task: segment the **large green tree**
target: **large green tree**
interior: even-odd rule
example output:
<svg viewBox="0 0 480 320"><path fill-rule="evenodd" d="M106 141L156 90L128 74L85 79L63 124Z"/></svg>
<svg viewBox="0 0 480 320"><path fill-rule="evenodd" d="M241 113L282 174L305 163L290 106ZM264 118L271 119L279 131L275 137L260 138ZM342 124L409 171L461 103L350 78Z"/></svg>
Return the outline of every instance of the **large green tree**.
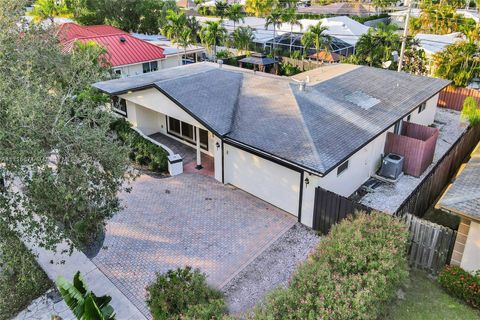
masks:
<svg viewBox="0 0 480 320"><path fill-rule="evenodd" d="M382 67L383 63L392 59L392 53L395 51L399 52L401 45L400 36L396 32L396 28L392 25L387 25L379 23L374 30L372 27L368 32L360 37L355 49L355 54L349 58L349 61L359 64L377 67ZM391 68L395 67L392 64Z"/></svg>
<svg viewBox="0 0 480 320"><path fill-rule="evenodd" d="M266 16L271 13L271 12L277 5L279 1L277 0L246 0L245 5L245 11L249 14L253 15L257 17Z"/></svg>
<svg viewBox="0 0 480 320"><path fill-rule="evenodd" d="M69 8L73 13L76 20L83 24L110 24L126 31L140 32L152 34L158 33L159 29L163 27L168 10L178 11L175 0L141 0L137 1L127 0L66 0Z"/></svg>
<svg viewBox="0 0 480 320"><path fill-rule="evenodd" d="M74 54L65 54L55 38L55 30L45 30L38 26L27 27L18 23L25 2L17 0L2 0L0 4L0 29L7 32L0 33L0 152L0 164L6 187L0 194L0 223L12 230L21 230L24 235L47 247L51 247L60 241L68 239L79 245L91 242L104 227L107 220L121 208L117 193L123 189L129 166L128 151L116 141L109 128L113 116L101 107L105 101L104 97L92 89L91 82L109 78L109 68L101 58L103 49L89 45L75 46Z"/></svg>
<svg viewBox="0 0 480 320"><path fill-rule="evenodd" d="M33 18L34 22L41 22L45 20L49 20L53 25L55 18L60 17L71 17L71 13L65 1L66 0L38 0L34 2L34 6L31 12L28 14Z"/></svg>
<svg viewBox="0 0 480 320"><path fill-rule="evenodd" d="M434 55L434 71L435 75L442 78L451 80L455 86L466 87L474 77L480 77L480 48L479 44L472 41L461 41L448 46L446 49Z"/></svg>

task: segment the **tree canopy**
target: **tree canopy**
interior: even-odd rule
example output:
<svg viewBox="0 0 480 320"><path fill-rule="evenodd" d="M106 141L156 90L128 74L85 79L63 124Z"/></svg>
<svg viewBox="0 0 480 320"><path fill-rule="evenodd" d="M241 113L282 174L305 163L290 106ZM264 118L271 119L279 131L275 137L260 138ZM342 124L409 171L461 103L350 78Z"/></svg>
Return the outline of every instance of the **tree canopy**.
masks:
<svg viewBox="0 0 480 320"><path fill-rule="evenodd" d="M448 46L445 50L441 51L434 55L434 70L435 75L442 78L451 80L455 86L465 87L471 82L474 77L480 77L480 48L478 44L472 41L460 41Z"/></svg>
<svg viewBox="0 0 480 320"><path fill-rule="evenodd" d="M168 10L178 11L175 0L144 0L140 1L122 0L65 0L74 17L79 23L88 25L97 24L109 24L126 31L139 32L153 34L157 34L160 28L162 28Z"/></svg>
<svg viewBox="0 0 480 320"><path fill-rule="evenodd" d="M12 230L22 230L24 234L42 245L50 247L62 240L70 239L79 246L89 242L104 228L105 221L121 208L118 195L128 177L128 150L117 142L110 130L112 115L101 107L106 100L104 96L92 89L91 82L109 78L109 67L102 58L103 49L94 45L76 45L72 54L64 54L52 30L19 23L25 3L17 0L5 0L0 3L0 29L9 31L0 33L0 121L0 166L6 187L0 194L0 223Z"/></svg>

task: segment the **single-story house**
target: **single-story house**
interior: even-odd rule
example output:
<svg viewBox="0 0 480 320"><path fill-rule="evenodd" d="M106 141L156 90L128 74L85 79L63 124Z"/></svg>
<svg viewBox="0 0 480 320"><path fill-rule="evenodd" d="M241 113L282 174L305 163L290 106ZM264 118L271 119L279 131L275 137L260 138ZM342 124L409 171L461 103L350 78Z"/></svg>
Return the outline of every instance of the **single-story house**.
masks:
<svg viewBox="0 0 480 320"><path fill-rule="evenodd" d="M213 156L215 180L236 186L294 215L307 226L312 226L315 188L320 187L344 196L349 196L377 171L383 155L388 131L400 135L403 121L426 125L432 124L435 116L438 94L449 82L444 80L418 76L381 69L345 64L334 64L299 74L292 78L272 75L220 64L203 62L159 71L155 73L95 83L97 89L123 100L121 113L139 130L148 135L160 133L174 138L197 149L197 164L200 152Z"/></svg>
<svg viewBox="0 0 480 320"><path fill-rule="evenodd" d="M57 35L66 52L72 51L75 42L79 41L85 43L93 41L105 48L107 52L106 57L107 61L111 64L113 72L120 77L126 77L156 71L165 67L166 59L163 48L134 37L122 30L108 25L83 26L73 23L63 23L59 28Z"/></svg>
<svg viewBox="0 0 480 320"><path fill-rule="evenodd" d="M450 264L459 266L468 271L473 271L480 270L480 143L473 152L469 161L460 168L459 172L451 185L450 185L437 204L437 208L458 216L461 218L456 240Z"/></svg>

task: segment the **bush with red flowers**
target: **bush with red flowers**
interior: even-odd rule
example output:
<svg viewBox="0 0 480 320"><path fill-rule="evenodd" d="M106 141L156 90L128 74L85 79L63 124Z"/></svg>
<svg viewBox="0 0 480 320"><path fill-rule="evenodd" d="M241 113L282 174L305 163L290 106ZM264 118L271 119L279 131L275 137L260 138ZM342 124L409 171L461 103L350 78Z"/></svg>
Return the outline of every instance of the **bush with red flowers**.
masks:
<svg viewBox="0 0 480 320"><path fill-rule="evenodd" d="M451 294L464 301L468 304L476 308L480 308L480 278L479 274L472 274L457 266L447 266L439 273L438 280L445 290Z"/></svg>

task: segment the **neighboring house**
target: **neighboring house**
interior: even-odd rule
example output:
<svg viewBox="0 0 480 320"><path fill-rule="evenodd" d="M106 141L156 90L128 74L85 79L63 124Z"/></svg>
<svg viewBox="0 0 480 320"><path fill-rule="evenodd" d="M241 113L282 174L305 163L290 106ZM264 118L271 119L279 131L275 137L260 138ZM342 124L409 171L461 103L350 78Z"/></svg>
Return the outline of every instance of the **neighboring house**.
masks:
<svg viewBox="0 0 480 320"><path fill-rule="evenodd" d="M164 49L142 40L138 39L119 29L108 25L83 26L73 23L65 23L60 26L58 32L58 37L63 46L65 51L72 51L75 42L79 41L85 43L92 41L104 47L107 51L106 58L111 65L114 73L121 77L126 77L155 71L164 68L165 60Z"/></svg>
<svg viewBox="0 0 480 320"><path fill-rule="evenodd" d="M434 122L438 93L450 82L443 80L417 76L369 67L344 64L329 65L288 78L217 64L204 62L164 70L150 74L96 83L94 87L113 96L119 96L124 102L121 111L133 125L147 135L159 133L173 137L197 149L197 163L201 162L200 151L213 157L215 180L236 186L294 215L307 226L312 226L315 188L320 187L344 196L349 196L377 171L383 155L388 131L400 134L403 120L428 126Z"/></svg>
<svg viewBox="0 0 480 320"><path fill-rule="evenodd" d="M275 31L275 46L289 49L291 43L297 49L302 48L301 39L302 35L307 31L310 26L317 25L320 21L321 25L328 28L325 32L332 37L331 47L330 52L347 56L354 53L354 49L361 35L367 33L370 28L346 16L336 16L318 20L314 19L300 19L301 26L295 25L291 28L290 23L282 23ZM250 26L253 30L254 37L253 42L257 46L265 48L273 46L274 33L272 25L265 29L266 22L265 18L253 17L245 17L244 21L237 22L235 26ZM234 25L233 21L226 19L221 22L229 33L233 32ZM219 18L211 17L198 17L198 20L203 23L207 21L219 21Z"/></svg>
<svg viewBox="0 0 480 320"><path fill-rule="evenodd" d="M136 33L131 33L131 35L139 39L143 40L160 47L164 50L165 60L162 61L162 69L179 66L179 65L192 63L196 62L201 58L206 55L206 50L204 47L197 45L189 45L185 50L177 44L169 40L165 36L159 35L148 35Z"/></svg>
<svg viewBox="0 0 480 320"><path fill-rule="evenodd" d="M462 166L453 182L448 188L435 207L460 217L461 221L458 231L456 241L451 260L451 264L459 266L468 271L473 271L480 270L480 143L471 155L471 159L466 164Z"/></svg>

